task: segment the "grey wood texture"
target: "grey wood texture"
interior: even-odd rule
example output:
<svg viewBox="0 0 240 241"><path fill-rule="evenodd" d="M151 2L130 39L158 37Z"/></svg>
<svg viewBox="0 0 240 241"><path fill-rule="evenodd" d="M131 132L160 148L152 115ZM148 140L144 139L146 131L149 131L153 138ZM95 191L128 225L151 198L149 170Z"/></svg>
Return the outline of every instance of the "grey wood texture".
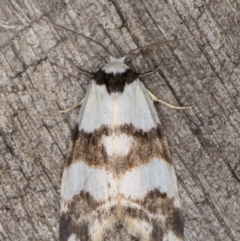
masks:
<svg viewBox="0 0 240 241"><path fill-rule="evenodd" d="M83 98L90 80L73 65L91 72L95 72L109 61L109 54L100 47L72 33L56 27L40 18L45 17L51 21L95 39L105 46L116 57L123 56L132 49L159 41L195 36L195 38L161 44L135 52L127 62L131 68L139 72L149 71L162 64L157 73L142 79L146 86L159 98L169 103L184 106L194 106L191 110L173 110L160 104L156 105L170 148L178 179L178 183L185 219L185 241L240 241L240 79L240 53L239 48L240 24L240 0L226 0L175 0L157 0L137 1L103 0L99 1L89 0L1 0L0 5L0 183L0 240L10 241L41 240L58 240L60 188L61 175L70 140L71 132L77 120L79 107L66 114L58 114L55 110L69 107Z"/></svg>

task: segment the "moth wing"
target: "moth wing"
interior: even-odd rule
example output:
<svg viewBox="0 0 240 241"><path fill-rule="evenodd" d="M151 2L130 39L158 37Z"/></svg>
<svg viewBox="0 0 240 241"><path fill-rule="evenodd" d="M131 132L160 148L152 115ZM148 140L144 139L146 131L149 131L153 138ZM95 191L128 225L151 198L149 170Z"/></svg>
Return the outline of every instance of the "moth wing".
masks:
<svg viewBox="0 0 240 241"><path fill-rule="evenodd" d="M145 87L140 81L138 80L125 86L123 92L110 95L107 91L105 85L100 86L93 81L86 95L79 115L78 124L69 149L68 159L63 173L61 189L61 206L60 241L74 240L95 241L107 240L111 241L120 240L158 241L162 240L175 241L182 240L182 218L175 174L171 160L166 140L162 133L159 120L156 111Z"/></svg>

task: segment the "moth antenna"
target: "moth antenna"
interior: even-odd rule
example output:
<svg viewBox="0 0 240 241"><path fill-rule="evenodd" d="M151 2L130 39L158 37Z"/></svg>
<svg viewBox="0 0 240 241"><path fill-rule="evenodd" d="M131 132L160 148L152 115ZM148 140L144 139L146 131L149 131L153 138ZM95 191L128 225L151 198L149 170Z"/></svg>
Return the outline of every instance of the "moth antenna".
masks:
<svg viewBox="0 0 240 241"><path fill-rule="evenodd" d="M125 58L128 54L129 55L138 50L149 47L156 45L162 44L163 43L167 43L171 42L184 40L194 38L198 36L190 36L192 37L187 37L183 38L175 39L163 41L160 41L150 44L140 47L134 49L128 52L125 56Z"/></svg>
<svg viewBox="0 0 240 241"><path fill-rule="evenodd" d="M161 100L156 97L153 93L148 90L148 93L151 99L155 102L159 102L165 105L170 108L175 109L182 110L186 109L190 109L193 107L191 106L187 107L175 106Z"/></svg>
<svg viewBox="0 0 240 241"><path fill-rule="evenodd" d="M82 69L75 65L71 59L67 58L70 63L76 68L77 68L79 72L83 74L88 76L89 77L93 77L95 73L92 73Z"/></svg>
<svg viewBox="0 0 240 241"><path fill-rule="evenodd" d="M61 28L67 31L71 32L75 34L77 34L84 38L97 44L100 46L111 56L111 55L107 48L103 45L97 41L82 34L78 32L67 28L52 22L44 17L42 17L42 19L56 27Z"/></svg>
<svg viewBox="0 0 240 241"><path fill-rule="evenodd" d="M161 66L160 64L158 67L151 71L150 71L143 73L138 73L138 77L143 77L154 74Z"/></svg>

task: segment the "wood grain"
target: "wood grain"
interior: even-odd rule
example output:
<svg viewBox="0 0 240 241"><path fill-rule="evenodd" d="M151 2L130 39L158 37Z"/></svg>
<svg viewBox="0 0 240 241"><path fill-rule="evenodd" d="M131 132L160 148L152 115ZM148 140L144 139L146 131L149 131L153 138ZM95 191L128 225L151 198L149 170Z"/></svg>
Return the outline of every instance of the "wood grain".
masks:
<svg viewBox="0 0 240 241"><path fill-rule="evenodd" d="M168 139L176 170L185 218L185 241L240 241L240 92L240 62L239 40L240 30L240 2L230 0L198 1L179 0L113 1L59 0L1 0L0 5L0 143L0 240L10 241L41 240L58 240L60 185L60 180L72 130L75 124L79 108L65 114L58 114L55 110L67 108L82 99L90 80L78 71L75 65L90 72L96 72L109 60L109 56L101 47L67 31L55 27L41 18L44 17L55 23L79 32L100 42L116 57L123 56L132 49L159 41L195 36L195 38L166 43L136 52L127 60L132 69L139 72L149 71L162 64L157 73L142 79L146 86L159 98L174 105L193 106L192 110L172 110L160 104L156 105L165 133Z"/></svg>

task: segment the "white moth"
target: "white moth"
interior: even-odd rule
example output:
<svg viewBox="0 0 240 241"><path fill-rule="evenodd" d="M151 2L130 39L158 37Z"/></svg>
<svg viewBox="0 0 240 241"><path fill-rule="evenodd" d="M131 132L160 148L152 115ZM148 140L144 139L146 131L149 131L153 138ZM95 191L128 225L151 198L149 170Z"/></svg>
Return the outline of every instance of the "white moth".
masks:
<svg viewBox="0 0 240 241"><path fill-rule="evenodd" d="M140 75L131 70L124 62L124 58L111 58L109 63L93 75L91 83L83 100L75 131L73 135L62 177L61 194L60 241L183 241L183 219L177 185L176 177L167 142L160 127L160 122L153 103L157 98L147 90L139 78Z"/></svg>

